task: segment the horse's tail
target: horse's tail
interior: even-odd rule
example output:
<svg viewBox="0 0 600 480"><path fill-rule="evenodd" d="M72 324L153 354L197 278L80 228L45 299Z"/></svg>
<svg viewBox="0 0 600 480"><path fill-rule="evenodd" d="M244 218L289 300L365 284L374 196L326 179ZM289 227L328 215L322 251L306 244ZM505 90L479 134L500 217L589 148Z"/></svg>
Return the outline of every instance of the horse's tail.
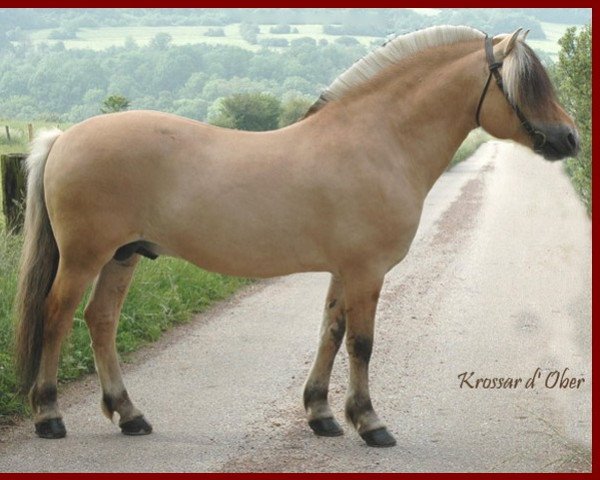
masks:
<svg viewBox="0 0 600 480"><path fill-rule="evenodd" d="M21 259L18 288L15 304L17 320L15 345L16 349L16 370L19 382L19 389L22 394L28 392L35 381L39 369L42 351L44 303L55 277L59 258L57 244L50 223L45 201L43 179L46 162L53 144L62 132L56 128L39 134L32 144L31 152L26 161L28 175L24 232L24 242Z"/></svg>

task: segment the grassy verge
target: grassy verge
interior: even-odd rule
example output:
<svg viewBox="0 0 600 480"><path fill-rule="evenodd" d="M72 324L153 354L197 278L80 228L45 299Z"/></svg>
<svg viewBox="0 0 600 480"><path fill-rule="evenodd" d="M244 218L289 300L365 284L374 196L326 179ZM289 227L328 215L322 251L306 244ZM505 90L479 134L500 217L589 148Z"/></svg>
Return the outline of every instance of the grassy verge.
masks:
<svg viewBox="0 0 600 480"><path fill-rule="evenodd" d="M455 165L465 160L475 152L480 145L492 139L492 137L479 127L478 129L471 131L459 148L455 154L448 167L448 169L452 168Z"/></svg>
<svg viewBox="0 0 600 480"><path fill-rule="evenodd" d="M213 303L230 295L242 286L248 284L250 280L209 273L183 261L169 258L160 258L154 261L143 259L139 265L121 316L117 342L118 350L126 362L127 354L134 351L144 344L157 340L164 331L175 325L190 320L193 314L205 310ZM16 278L22 238L0 230L0 335L0 426L27 412L28 408L20 397L15 394L16 381L13 367L12 348L13 327L12 304L16 289ZM93 360L88 332L82 314L84 301L76 314L72 333L63 348L58 380L65 381L75 379L85 373L93 371Z"/></svg>

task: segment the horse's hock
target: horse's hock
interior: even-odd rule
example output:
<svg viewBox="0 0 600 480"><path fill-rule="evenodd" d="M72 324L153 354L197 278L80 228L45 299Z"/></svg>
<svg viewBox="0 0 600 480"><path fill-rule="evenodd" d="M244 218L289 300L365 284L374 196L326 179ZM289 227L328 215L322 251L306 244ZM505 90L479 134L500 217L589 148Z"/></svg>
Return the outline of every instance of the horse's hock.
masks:
<svg viewBox="0 0 600 480"><path fill-rule="evenodd" d="M3 211L6 221L7 230L17 233L22 229L26 186L26 179L24 165L27 154L23 153L12 153L0 155L0 170L2 181L2 189Z"/></svg>

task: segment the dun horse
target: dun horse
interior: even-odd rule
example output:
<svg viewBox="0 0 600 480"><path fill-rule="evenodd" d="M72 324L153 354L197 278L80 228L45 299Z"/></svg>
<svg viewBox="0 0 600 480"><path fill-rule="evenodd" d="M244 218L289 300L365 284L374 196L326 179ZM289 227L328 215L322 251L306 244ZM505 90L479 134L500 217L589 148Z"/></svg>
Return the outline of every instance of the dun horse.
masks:
<svg viewBox="0 0 600 480"><path fill-rule="evenodd" d="M426 195L468 133L479 125L493 136L527 145L551 161L575 154L578 148L578 134L573 122L558 103L547 74L520 31L491 38L469 27L434 27L395 38L354 64L331 84L301 122L279 130L259 133L223 129L164 113L136 111L94 117L66 130L43 133L35 142L27 163L29 171L25 239L18 298L18 365L24 391L29 391L38 436L57 439L67 434L57 403L57 369L60 348L85 289L93 282L93 292L85 311L103 394L102 409L110 419L117 412L122 433L132 435L148 434L153 429L127 394L114 345L118 319L139 256L169 255L179 257L208 270L247 277L268 277L308 271L331 272L317 354L303 392L309 426L317 435L335 436L343 433L328 403L328 387L335 356L344 337L351 365L345 407L346 417L369 446L392 446L396 442L372 407L368 383L368 368L373 345L374 317L385 274L405 257L416 231Z"/></svg>

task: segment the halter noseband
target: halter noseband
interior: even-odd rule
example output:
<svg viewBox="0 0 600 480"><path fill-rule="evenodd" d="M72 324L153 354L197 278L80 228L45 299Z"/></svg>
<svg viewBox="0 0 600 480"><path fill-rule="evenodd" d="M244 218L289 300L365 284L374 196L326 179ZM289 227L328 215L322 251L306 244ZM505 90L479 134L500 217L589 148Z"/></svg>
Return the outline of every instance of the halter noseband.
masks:
<svg viewBox="0 0 600 480"><path fill-rule="evenodd" d="M493 53L493 39L486 34L485 41L485 52L490 72L480 98L476 113L476 121L478 126L481 126L480 121L480 114L483 102L487 93L492 76L494 77L498 86L515 112L525 130L532 139L534 143L534 150L539 150L546 142L546 137L544 133L533 127L519 108L519 107L511 102L506 92L504 91L502 77L499 70L503 62L496 62Z"/></svg>

